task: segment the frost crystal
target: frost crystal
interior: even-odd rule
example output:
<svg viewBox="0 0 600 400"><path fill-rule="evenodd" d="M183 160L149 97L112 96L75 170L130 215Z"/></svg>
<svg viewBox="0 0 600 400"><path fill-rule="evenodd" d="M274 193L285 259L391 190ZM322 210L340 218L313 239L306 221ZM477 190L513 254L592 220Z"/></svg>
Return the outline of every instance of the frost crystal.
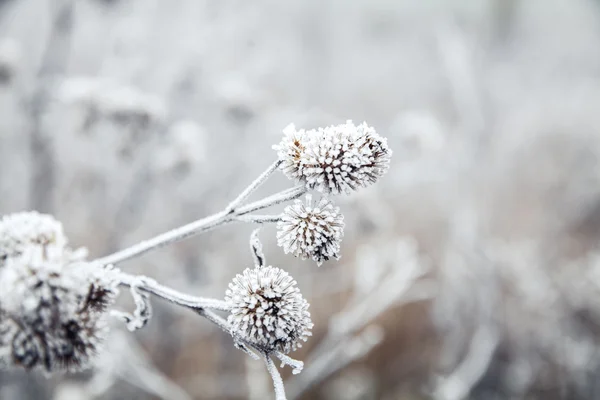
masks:
<svg viewBox="0 0 600 400"><path fill-rule="evenodd" d="M286 272L278 268L270 266L262 268L246 269L242 274L238 274L230 284L225 297L226 301L234 305L227 320L232 327L234 334L251 340L264 347L268 351L279 351L286 354L302 346L302 341L306 341L311 334L312 324L308 310L309 304L302 296L296 285L296 281Z"/></svg>
<svg viewBox="0 0 600 400"><path fill-rule="evenodd" d="M282 247L286 253L291 253L303 259L311 258L319 265L331 258L339 259L340 243L343 236L344 220L338 207L334 207L332 203L326 198L321 198L317 205L313 207L311 195L306 195L306 204L300 200L296 200L294 204L286 207L281 220L277 226L278 245Z"/></svg>
<svg viewBox="0 0 600 400"><path fill-rule="evenodd" d="M273 146L282 162L281 168L287 177L305 184L307 188L333 194L348 193L361 187L365 187L373 183L387 171L392 151L387 147L387 139L380 137L373 128L363 124L356 126L349 120L345 124L310 130L296 130L293 124L284 129L284 137L279 145Z"/></svg>
<svg viewBox="0 0 600 400"><path fill-rule="evenodd" d="M35 213L20 213L4 217L0 222L0 247L4 258L0 266L0 366L5 368L19 366L27 369L42 368L49 372L61 370L78 370L88 366L90 359L96 352L104 335L106 310L116 297L118 281L117 272L97 264L82 261L76 258L66 245L67 241L62 232L62 226L51 217Z"/></svg>

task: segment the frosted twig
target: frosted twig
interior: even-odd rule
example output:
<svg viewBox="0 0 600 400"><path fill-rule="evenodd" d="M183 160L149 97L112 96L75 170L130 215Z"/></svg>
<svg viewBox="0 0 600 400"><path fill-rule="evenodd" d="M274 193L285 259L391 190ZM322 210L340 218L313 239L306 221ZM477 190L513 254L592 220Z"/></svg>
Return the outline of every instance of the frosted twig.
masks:
<svg viewBox="0 0 600 400"><path fill-rule="evenodd" d="M232 308L227 302L220 300L194 296L182 293L160 284L151 278L134 276L121 273L120 277L122 285L134 287L138 290L149 293L168 301L185 307L194 309L199 308L206 308L226 311Z"/></svg>
<svg viewBox="0 0 600 400"><path fill-rule="evenodd" d="M238 221L253 223L260 223L258 224L267 223L275 223L281 221L281 215L243 215L237 218Z"/></svg>
<svg viewBox="0 0 600 400"><path fill-rule="evenodd" d="M296 360L278 351L272 353L282 362L281 366L288 365L293 368L293 374L297 374L301 373L304 367L304 363L302 361Z"/></svg>
<svg viewBox="0 0 600 400"><path fill-rule="evenodd" d="M289 189L288 189L263 199L238 208L236 214L239 215L243 215L266 208L272 206L280 204L284 202L296 199L306 193L306 188L303 186L299 186Z"/></svg>
<svg viewBox="0 0 600 400"><path fill-rule="evenodd" d="M211 216L195 221L159 235L151 239L143 241L135 245L102 258L95 261L105 265L118 263L141 255L151 250L162 247L194 235L207 231L232 220L232 218L227 212L220 212Z"/></svg>
<svg viewBox="0 0 600 400"><path fill-rule="evenodd" d="M294 188L283 191L250 204L240 207L233 212L223 211L187 224L169 231L120 251L96 260L96 262L106 265L111 264L116 264L123 261L137 257L147 252L173 243L198 234L202 233L231 222L238 221L240 216L294 199L300 197L306 190L303 186Z"/></svg>
<svg viewBox="0 0 600 400"><path fill-rule="evenodd" d="M110 311L112 315L124 321L131 332L144 327L152 316L152 310L148 292L146 293L142 292L141 287L142 283L140 279L130 282L130 292L133 298L135 305L135 309L133 314L115 310Z"/></svg>
<svg viewBox="0 0 600 400"><path fill-rule="evenodd" d="M260 268L265 265L265 257L263 252L262 245L258 236L260 228L253 230L251 235L250 242L251 254L252 252L255 267Z"/></svg>
<svg viewBox="0 0 600 400"><path fill-rule="evenodd" d="M222 330L232 336L234 340L234 344L239 348L254 358L256 358L254 353L249 349L253 349L262 354L264 353L268 353L267 349L261 345L249 339L242 337L234 331L226 320L209 310L201 308L193 309L197 314L204 317L211 322L216 325Z"/></svg>
<svg viewBox="0 0 600 400"><path fill-rule="evenodd" d="M229 213L233 212L239 205L259 187L266 181L273 172L277 170L282 161L278 160L272 164L254 181L234 200L226 207L225 211Z"/></svg>
<svg viewBox="0 0 600 400"><path fill-rule="evenodd" d="M285 387L284 389L283 381L279 372L276 367L276 366L271 358L268 354L264 354L264 359L268 370L270 374L273 381L276 396L276 400L286 400Z"/></svg>

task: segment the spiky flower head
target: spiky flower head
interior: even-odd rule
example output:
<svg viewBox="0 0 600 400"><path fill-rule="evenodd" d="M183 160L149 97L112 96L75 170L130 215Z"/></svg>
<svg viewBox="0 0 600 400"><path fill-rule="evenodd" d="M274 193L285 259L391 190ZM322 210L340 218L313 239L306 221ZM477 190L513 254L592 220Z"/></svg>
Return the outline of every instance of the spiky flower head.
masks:
<svg viewBox="0 0 600 400"><path fill-rule="evenodd" d="M62 259L65 255L67 248L67 239L64 234L62 224L51 216L32 211L33 212L23 212L11 214L4 216L0 219L0 267L7 258L18 256L26 252L28 248L35 247L43 250L46 258L51 259Z"/></svg>
<svg viewBox="0 0 600 400"><path fill-rule="evenodd" d="M282 163L280 167L287 177L303 184L309 189L315 189L321 192L336 194L347 193L372 184L388 170L392 151L388 148L387 139L377 134L374 128L370 127L365 123L356 126L350 120L344 124L309 130L296 130L295 125L289 125L284 131L284 136L280 144L272 147L278 152L279 159Z"/></svg>
<svg viewBox="0 0 600 400"><path fill-rule="evenodd" d="M340 244L343 236L344 220L339 208L334 206L332 202L326 198L321 198L316 205L313 205L312 197L309 193L306 197L306 202L299 200L295 200L294 204L287 206L284 210L281 220L277 225L277 231L278 245L284 249L285 253L291 253L295 256L304 259L312 258L319 266L324 262L332 258L339 259Z"/></svg>
<svg viewBox="0 0 600 400"><path fill-rule="evenodd" d="M42 368L48 372L63 370L75 371L85 368L96 353L105 334L107 309L113 302L117 294L118 276L116 271L94 263L86 262L79 258L68 256L73 253L66 245L66 237L56 234L63 231L46 216L41 219L49 224L34 224L40 214L28 213L35 221L24 222L24 214L4 217L2 223L11 222L0 227L3 234L0 238L0 249L13 249L6 253L0 269L0 367L22 367L26 369ZM21 227L28 226L32 229L10 230L10 226ZM48 230L40 229L36 231L33 227L55 228ZM64 246L62 252L58 252L58 243ZM54 236L41 233L54 232ZM18 224L9 224L21 220Z"/></svg>
<svg viewBox="0 0 600 400"><path fill-rule="evenodd" d="M227 321L232 326L234 334L251 340L264 347L266 351L279 351L286 354L299 348L311 334L312 324L308 310L309 304L302 296L293 278L286 272L278 268L270 266L261 268L249 268L237 275L229 285L225 298L233 307Z"/></svg>

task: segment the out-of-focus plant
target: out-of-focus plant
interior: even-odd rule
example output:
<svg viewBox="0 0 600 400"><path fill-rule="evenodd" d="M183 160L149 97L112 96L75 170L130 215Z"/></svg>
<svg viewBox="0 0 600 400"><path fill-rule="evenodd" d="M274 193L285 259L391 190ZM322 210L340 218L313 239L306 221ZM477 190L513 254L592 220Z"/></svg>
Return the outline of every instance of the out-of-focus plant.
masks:
<svg viewBox="0 0 600 400"><path fill-rule="evenodd" d="M364 123L357 126L348 120L345 124L312 130L296 130L291 124L284 132L284 138L275 148L279 158L220 212L177 228L102 258L88 261L86 249L72 250L60 224L51 216L31 211L8 215L0 219L0 366L7 368L43 369L48 373L59 371L76 371L90 367L105 341L108 317L113 316L122 320L131 332L144 327L152 317L151 295L192 310L232 336L235 345L256 359L263 359L272 378L277 399L286 399L283 382L272 358L292 367L295 374L302 370L304 364L287 356L311 336L312 326L308 303L301 294L295 280L284 270L266 264L257 228L249 239L255 267L246 269L232 280L223 300L187 295L167 287L148 277L127 274L114 266L152 250L233 222L277 223L279 244L285 251L303 259L312 258L318 265L331 258L339 258L344 222L339 209L333 205L330 196L351 192L376 182L388 169L391 153L386 140ZM298 185L254 202L247 202L248 197L279 169ZM129 287L136 309L131 313L113 309L119 287ZM278 215L260 215L255 212L296 199ZM314 203L308 193L305 202L296 200L311 190L317 190L323 197ZM219 315L219 311L229 313L226 318Z"/></svg>

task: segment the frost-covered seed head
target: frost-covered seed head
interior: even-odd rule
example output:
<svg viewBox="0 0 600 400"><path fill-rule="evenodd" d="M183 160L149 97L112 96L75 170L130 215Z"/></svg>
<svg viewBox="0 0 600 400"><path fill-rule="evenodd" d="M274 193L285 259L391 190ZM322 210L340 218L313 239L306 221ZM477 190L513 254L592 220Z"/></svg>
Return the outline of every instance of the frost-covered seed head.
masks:
<svg viewBox="0 0 600 400"><path fill-rule="evenodd" d="M343 236L344 223L343 216L340 212L339 207L334 207L331 201L322 197L316 205L312 205L312 195L306 195L306 204L301 200L295 200L294 204L286 207L281 220L277 225L277 231L278 245L282 247L286 253L291 253L295 256L304 259L312 258L320 266L323 262L332 258L339 259L340 244Z"/></svg>
<svg viewBox="0 0 600 400"><path fill-rule="evenodd" d="M296 281L286 272L278 268L268 267L248 269L237 275L229 285L225 299L234 306L227 320L232 327L234 334L251 340L261 345L268 351L280 351L286 354L301 346L311 334L312 324L308 310L309 304L302 296L296 285Z"/></svg>
<svg viewBox="0 0 600 400"><path fill-rule="evenodd" d="M335 194L348 193L361 187L365 187L373 183L385 173L389 167L392 151L388 148L386 139L378 135L375 130L364 123L356 126L350 120L344 124L309 130L296 130L293 124L284 129L284 136L279 145L273 146L278 153L279 160L282 161L281 168L287 177L304 184L309 189L315 189L321 192Z"/></svg>
<svg viewBox="0 0 600 400"><path fill-rule="evenodd" d="M60 223L50 216L28 212L5 216L0 221L0 251L2 256L0 264L0 367L42 368L49 372L61 370L77 370L87 367L91 357L95 354L104 335L107 310L117 296L118 272L84 260L69 248Z"/></svg>
<svg viewBox="0 0 600 400"><path fill-rule="evenodd" d="M107 308L115 299L117 292L116 272L97 264L80 262L65 265L59 262L45 259L39 252L29 251L19 257L9 257L0 272L0 366L9 367L19 366L27 369L42 368L49 372L64 370L76 371L88 366L91 357L95 355L104 336L106 327L105 319Z"/></svg>
<svg viewBox="0 0 600 400"><path fill-rule="evenodd" d="M67 240L64 234L62 224L51 216L34 212L23 212L11 214L4 216L0 219L0 268L8 257L12 257L19 256L32 247L38 248L48 259L59 260L64 259L67 244Z"/></svg>

